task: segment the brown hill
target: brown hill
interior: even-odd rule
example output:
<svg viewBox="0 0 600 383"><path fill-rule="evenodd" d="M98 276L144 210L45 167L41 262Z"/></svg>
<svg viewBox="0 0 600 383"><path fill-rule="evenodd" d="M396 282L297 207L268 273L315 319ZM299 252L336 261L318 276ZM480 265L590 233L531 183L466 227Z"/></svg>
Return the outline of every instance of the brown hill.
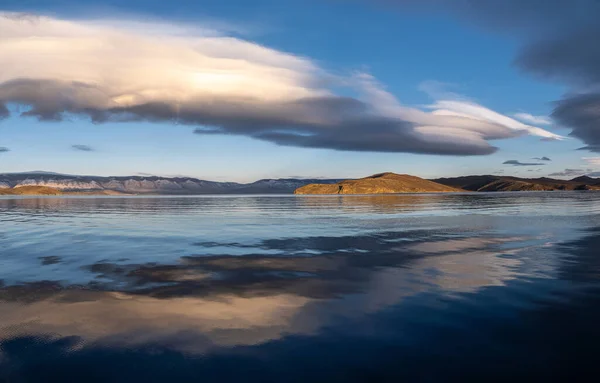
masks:
<svg viewBox="0 0 600 383"><path fill-rule="evenodd" d="M470 176L450 178L443 178L432 180L432 181L449 186L459 188L470 191L489 192L500 191L538 191L583 190L600 190L600 185L594 184L597 180L590 178L582 178L570 180L561 180L543 177L530 179L504 176L483 175L481 176ZM590 180L596 181L591 183Z"/></svg>
<svg viewBox="0 0 600 383"><path fill-rule="evenodd" d="M381 194L404 193L443 192L460 192L461 190L457 188L444 185L414 176L391 173L383 173L355 180L347 180L339 182L335 184L310 184L299 188L295 190L294 194Z"/></svg>
<svg viewBox="0 0 600 383"><path fill-rule="evenodd" d="M63 194L60 190L53 188L41 186L22 186L15 188L4 188L0 189L0 195L61 195Z"/></svg>

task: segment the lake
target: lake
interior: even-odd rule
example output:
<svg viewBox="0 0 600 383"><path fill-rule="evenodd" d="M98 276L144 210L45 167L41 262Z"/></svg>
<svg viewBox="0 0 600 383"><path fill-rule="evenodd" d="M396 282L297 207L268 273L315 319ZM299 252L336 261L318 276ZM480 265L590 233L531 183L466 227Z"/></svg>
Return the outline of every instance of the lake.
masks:
<svg viewBox="0 0 600 383"><path fill-rule="evenodd" d="M487 194L391 195L368 196L0 197L0 382L337 382L572 380L600 370L597 362L600 340L600 192L514 193Z"/></svg>

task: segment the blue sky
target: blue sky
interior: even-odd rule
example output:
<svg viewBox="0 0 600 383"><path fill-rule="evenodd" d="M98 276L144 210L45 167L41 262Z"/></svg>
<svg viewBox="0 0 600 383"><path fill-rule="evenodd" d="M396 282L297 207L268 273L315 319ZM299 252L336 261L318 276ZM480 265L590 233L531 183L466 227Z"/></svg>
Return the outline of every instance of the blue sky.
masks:
<svg viewBox="0 0 600 383"><path fill-rule="evenodd" d="M231 36L309 61L330 76L351 79L358 73L370 75L384 91L394 96L400 105L423 110L440 99L423 91L422 84L433 81L443 83L434 87L440 92L460 94L460 98L510 117L517 112L549 117L555 104L568 89L567 84L544 80L518 69L513 63L522 43L519 38L477 25L450 12L437 12L377 4L367 1L305 0L271 1L183 1L173 2L140 0L82 1L0 1L0 10L34 13L83 25L92 20L131 21L143 22L143 29L156 24L214 29L222 36ZM408 154L406 148L385 152L358 150L335 150L340 144L283 145L279 142L254 138L257 133L239 133L237 125L221 134L193 134L195 124L175 124L169 121L92 122L88 115L67 115L60 121L40 121L35 116L23 117L19 113L33 107L6 99L11 115L0 122L0 146L10 150L0 154L0 172L42 170L74 174L125 175L144 173L170 176L183 175L216 180L248 181L270 177L357 177L383 171L391 171L429 177L498 173L529 177L546 175L570 169L592 172L597 170L581 158L594 156L576 149L586 145L578 139L542 140L540 136L526 134L487 140L497 151L480 155L437 155L430 148ZM327 85L327 91L340 99L347 97L358 98L355 87L337 84ZM570 129L555 121L549 125L533 125L558 135L568 136ZM532 157L552 157L541 166L507 166L504 161L534 162ZM74 149L72 145L87 145L94 150L84 151ZM29 77L24 68L18 78Z"/></svg>

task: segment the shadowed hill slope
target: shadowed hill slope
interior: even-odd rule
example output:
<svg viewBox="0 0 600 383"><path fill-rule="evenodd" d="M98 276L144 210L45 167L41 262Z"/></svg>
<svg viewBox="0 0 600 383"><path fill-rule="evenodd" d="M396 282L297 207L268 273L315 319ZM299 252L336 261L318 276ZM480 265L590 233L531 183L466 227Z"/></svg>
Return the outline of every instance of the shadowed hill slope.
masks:
<svg viewBox="0 0 600 383"><path fill-rule="evenodd" d="M459 188L470 191L489 192L498 191L530 191L579 190L600 190L600 180L589 177L579 177L572 180L561 180L543 177L531 179L504 176L482 175L480 176L468 176L462 177L434 179L432 181L449 186Z"/></svg>

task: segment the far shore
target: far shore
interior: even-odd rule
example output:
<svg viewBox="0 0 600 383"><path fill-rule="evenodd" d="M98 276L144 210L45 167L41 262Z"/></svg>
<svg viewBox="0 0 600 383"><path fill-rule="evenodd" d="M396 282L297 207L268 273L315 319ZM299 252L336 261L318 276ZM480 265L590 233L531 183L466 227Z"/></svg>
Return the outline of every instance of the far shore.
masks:
<svg viewBox="0 0 600 383"><path fill-rule="evenodd" d="M0 196L6 195L11 196L55 196L70 195L93 196L122 196L133 195L135 194L126 193L110 190L88 191L68 191L42 186L18 186L20 187L8 188L0 188Z"/></svg>
<svg viewBox="0 0 600 383"><path fill-rule="evenodd" d="M164 195L253 195L322 194L359 194L363 195L382 194L484 192L567 191L600 190L600 178L582 176L567 180L547 178L521 178L509 176L479 175L431 179L426 179L407 174L381 173L358 179L307 179L297 178L263 179L247 184L232 182L222 182L208 181L192 178L170 178L153 176L105 177L69 175L45 172L28 172L0 174L0 195L25 196L111 196Z"/></svg>

